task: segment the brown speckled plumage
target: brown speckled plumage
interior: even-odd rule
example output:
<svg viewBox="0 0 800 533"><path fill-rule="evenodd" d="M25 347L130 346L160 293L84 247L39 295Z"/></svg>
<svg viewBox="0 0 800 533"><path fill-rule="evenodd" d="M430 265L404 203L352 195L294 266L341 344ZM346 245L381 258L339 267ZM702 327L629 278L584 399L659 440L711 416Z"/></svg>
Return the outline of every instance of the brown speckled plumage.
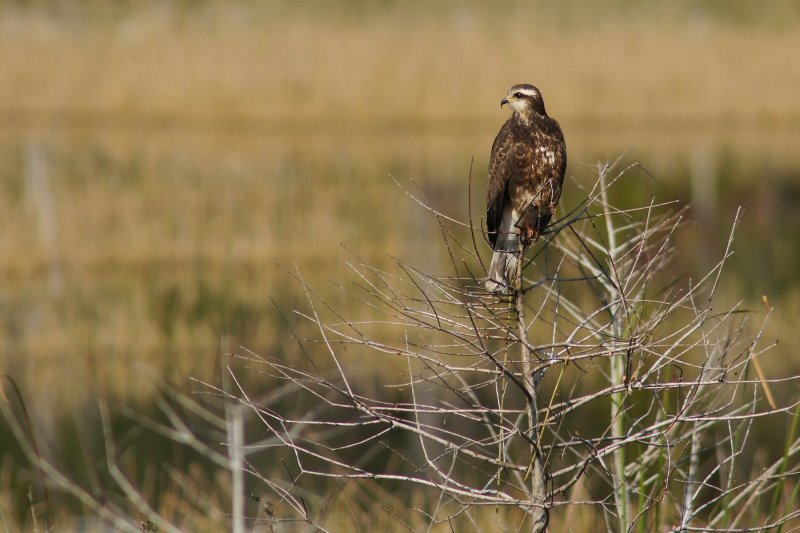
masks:
<svg viewBox="0 0 800 533"><path fill-rule="evenodd" d="M517 252L520 238L525 246L532 244L548 225L560 197L567 160L564 138L558 123L547 115L541 95L537 88L531 85L524 84L513 86L501 104L509 103L515 111L502 127L492 146L487 193L487 223L490 241L495 251L487 287L491 290L508 289L511 285L510 262L515 261L509 256Z"/></svg>

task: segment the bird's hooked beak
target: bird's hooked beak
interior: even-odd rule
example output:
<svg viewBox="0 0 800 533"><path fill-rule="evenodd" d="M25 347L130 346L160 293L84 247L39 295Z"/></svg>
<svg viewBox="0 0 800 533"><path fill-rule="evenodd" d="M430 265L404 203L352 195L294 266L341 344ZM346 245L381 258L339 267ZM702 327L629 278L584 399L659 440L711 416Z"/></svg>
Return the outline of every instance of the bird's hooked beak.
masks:
<svg viewBox="0 0 800 533"><path fill-rule="evenodd" d="M503 98L505 99L502 99L500 104L501 106L501 108L505 105L509 103L509 99L507 98Z"/></svg>

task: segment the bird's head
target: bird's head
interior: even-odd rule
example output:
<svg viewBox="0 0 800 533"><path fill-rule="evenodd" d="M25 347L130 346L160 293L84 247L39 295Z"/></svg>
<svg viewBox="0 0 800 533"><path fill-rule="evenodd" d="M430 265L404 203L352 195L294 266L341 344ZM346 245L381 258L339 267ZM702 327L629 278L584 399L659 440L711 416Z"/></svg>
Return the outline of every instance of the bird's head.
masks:
<svg viewBox="0 0 800 533"><path fill-rule="evenodd" d="M540 92L535 86L528 84L519 84L511 87L503 100L501 100L501 106L508 104L512 109L516 113L526 121L531 119L534 114L546 116L543 100Z"/></svg>

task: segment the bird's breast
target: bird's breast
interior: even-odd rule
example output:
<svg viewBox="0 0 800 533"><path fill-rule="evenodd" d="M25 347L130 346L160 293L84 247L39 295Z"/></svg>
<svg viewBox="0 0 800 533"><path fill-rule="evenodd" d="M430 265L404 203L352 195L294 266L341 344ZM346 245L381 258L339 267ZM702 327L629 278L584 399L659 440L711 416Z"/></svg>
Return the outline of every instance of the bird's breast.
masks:
<svg viewBox="0 0 800 533"><path fill-rule="evenodd" d="M556 164L557 155L555 150L549 146L538 146L535 151L536 162L546 166L554 167Z"/></svg>

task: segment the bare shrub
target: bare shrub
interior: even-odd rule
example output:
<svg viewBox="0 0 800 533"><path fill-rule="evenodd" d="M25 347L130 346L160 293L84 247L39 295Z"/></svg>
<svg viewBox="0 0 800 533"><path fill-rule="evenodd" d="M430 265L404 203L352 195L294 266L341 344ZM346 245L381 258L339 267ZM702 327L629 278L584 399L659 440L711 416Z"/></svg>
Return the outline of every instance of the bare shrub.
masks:
<svg viewBox="0 0 800 533"><path fill-rule="evenodd" d="M668 203L621 209L609 204L608 191L631 167L618 172L606 163L580 206L553 226L545 242L528 253L522 285L509 299L482 292L481 233L472 221L461 222L442 215L418 193L408 193L428 208L439 224L452 269L450 276L433 275L397 259L392 269L378 269L354 257L351 266L354 282L339 288L371 312L365 321L346 317L294 273L307 298L307 307L293 313L316 329L316 335L295 335L306 364L247 353L240 355L252 367L286 384L295 396L315 399L300 410L255 403L243 388L237 396L290 455L294 473L275 492L280 500L303 480L313 486L314 479L374 480L424 493L420 507L386 510L405 525L419 523L404 515L415 511L425 523L476 524L483 509L509 508L520 512L502 514L509 528L544 529L549 511L573 505L601 509L609 530L673 527L683 530L722 530L776 526L797 516L797 504L778 509L784 487L792 487L800 442L793 434L783 457L759 472L748 472L741 458L752 444L750 428L758 418L770 417L782 424L787 409L759 401L769 383L753 376L752 366L771 345L762 340L763 323L748 335L750 316L738 305L722 310L712 307L723 267L731 252L738 213L723 258L705 277L684 282L665 279L664 267L676 258L672 240L684 213ZM401 359L407 371L396 379L387 371L377 389L358 387L358 358ZM367 460L380 449L382 462ZM303 506L301 517L313 518Z"/></svg>

